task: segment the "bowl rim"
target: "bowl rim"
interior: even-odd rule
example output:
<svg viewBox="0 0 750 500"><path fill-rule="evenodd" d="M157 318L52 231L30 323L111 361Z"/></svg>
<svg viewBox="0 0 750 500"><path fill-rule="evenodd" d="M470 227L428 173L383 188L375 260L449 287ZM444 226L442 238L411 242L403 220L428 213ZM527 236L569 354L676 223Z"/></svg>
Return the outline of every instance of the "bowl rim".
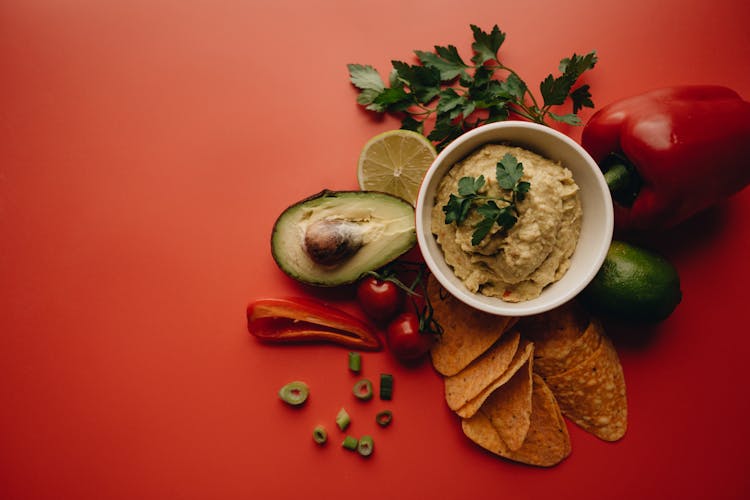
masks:
<svg viewBox="0 0 750 500"><path fill-rule="evenodd" d="M478 310L497 315L526 316L537 314L553 309L573 299L591 282L603 263L612 239L614 228L614 211L610 193L603 175L597 164L584 148L570 137L546 125L521 121L505 121L482 125L461 135L438 154L426 173L419 190L415 209L417 242L424 260L430 271L445 289L460 301ZM489 305L486 300L493 298L482 296L483 300L479 299L479 294L470 292L465 288L457 288L443 273L430 250L430 239L441 253L437 258L442 258L442 252L429 227L425 227L424 221L430 221L429 217L425 218L426 195L431 184L440 180L434 178L436 173L443 165L447 158L478 135L491 134L498 130L519 128L532 130L562 142L573 149L591 169L596 183L604 199L604 225L598 233L600 237L595 260L590 262L590 268L575 283L553 299L540 301L544 296L544 289L540 296L528 301L513 303L497 298ZM482 141L460 156L459 161L478 148L488 143L499 141L503 138L493 137L486 141Z"/></svg>

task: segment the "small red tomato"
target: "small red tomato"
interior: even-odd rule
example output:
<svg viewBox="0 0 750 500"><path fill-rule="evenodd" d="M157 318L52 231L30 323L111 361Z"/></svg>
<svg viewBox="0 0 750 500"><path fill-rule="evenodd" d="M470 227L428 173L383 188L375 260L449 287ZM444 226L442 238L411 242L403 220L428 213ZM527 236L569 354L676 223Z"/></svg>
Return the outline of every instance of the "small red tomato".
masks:
<svg viewBox="0 0 750 500"><path fill-rule="evenodd" d="M387 327L386 338L388 346L391 351L398 359L406 361L411 361L419 359L427 353L432 345L434 337L432 334L420 332L419 327L419 318L414 312L404 312L396 317Z"/></svg>
<svg viewBox="0 0 750 500"><path fill-rule="evenodd" d="M374 277L366 277L359 282L357 289L357 299L359 304L366 314L374 320L383 323L387 322L392 318L400 311L404 297L404 293L397 285L390 281L386 280L381 280Z"/></svg>

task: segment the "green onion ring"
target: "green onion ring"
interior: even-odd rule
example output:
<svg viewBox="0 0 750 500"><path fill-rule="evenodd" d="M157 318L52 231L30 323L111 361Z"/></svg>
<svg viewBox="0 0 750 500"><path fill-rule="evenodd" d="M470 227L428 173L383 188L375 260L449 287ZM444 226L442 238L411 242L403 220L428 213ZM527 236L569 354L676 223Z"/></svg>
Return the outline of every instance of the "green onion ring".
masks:
<svg viewBox="0 0 750 500"><path fill-rule="evenodd" d="M283 386L278 393L281 400L292 406L299 406L305 403L309 395L309 387L304 382L298 381L293 381Z"/></svg>
<svg viewBox="0 0 750 500"><path fill-rule="evenodd" d="M372 436L366 435L360 438L357 446L357 450L360 455L366 457L370 456L374 450L374 442Z"/></svg>
<svg viewBox="0 0 750 500"><path fill-rule="evenodd" d="M362 400L370 400L373 396L373 387L371 381L367 379L362 379L355 383L352 391L355 397Z"/></svg>
<svg viewBox="0 0 750 500"><path fill-rule="evenodd" d="M387 427L391 423L393 416L392 412L389 410L384 410L378 413L377 412L375 419L377 424L382 427Z"/></svg>
<svg viewBox="0 0 750 500"><path fill-rule="evenodd" d="M313 439L316 444L322 445L327 442L327 432L324 426L318 424L313 430Z"/></svg>

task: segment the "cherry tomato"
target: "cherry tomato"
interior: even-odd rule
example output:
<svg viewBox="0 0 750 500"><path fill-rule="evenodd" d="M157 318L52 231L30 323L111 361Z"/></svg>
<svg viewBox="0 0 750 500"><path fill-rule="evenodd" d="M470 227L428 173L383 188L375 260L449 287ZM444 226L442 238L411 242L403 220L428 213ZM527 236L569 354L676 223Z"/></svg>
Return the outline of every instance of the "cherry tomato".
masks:
<svg viewBox="0 0 750 500"><path fill-rule="evenodd" d="M386 338L388 346L391 351L398 359L406 361L411 361L419 359L427 353L432 345L434 337L432 334L420 332L419 327L419 320L416 314L412 312L404 312L397 316L388 326L386 332Z"/></svg>
<svg viewBox="0 0 750 500"><path fill-rule="evenodd" d="M404 293L397 285L390 281L386 280L381 280L374 277L366 277L359 282L357 289L357 299L359 304L367 315L378 322L385 323L395 316L400 311L404 297Z"/></svg>

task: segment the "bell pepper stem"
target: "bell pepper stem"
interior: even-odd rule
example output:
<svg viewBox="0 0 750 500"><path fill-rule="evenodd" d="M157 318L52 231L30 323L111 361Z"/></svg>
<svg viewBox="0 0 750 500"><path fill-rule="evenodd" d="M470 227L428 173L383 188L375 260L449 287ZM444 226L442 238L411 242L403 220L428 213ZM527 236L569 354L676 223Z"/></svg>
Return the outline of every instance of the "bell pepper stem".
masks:
<svg viewBox="0 0 750 500"><path fill-rule="evenodd" d="M611 192L615 193L625 188L629 185L631 178L631 172L623 163L615 163L608 168L604 173L605 180Z"/></svg>

